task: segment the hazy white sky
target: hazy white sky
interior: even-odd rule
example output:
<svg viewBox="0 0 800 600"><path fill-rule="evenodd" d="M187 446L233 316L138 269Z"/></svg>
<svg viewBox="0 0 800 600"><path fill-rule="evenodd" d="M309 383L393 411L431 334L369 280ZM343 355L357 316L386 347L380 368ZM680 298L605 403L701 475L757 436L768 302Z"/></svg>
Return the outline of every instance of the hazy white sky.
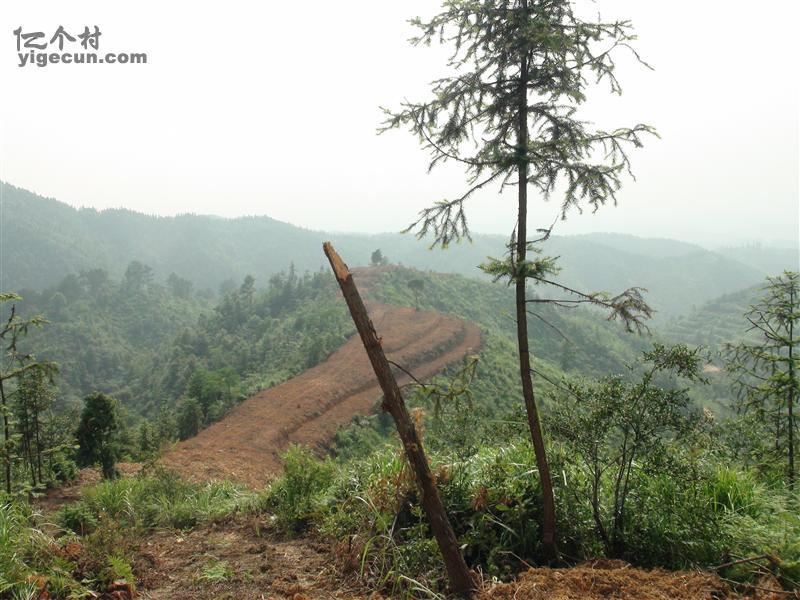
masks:
<svg viewBox="0 0 800 600"><path fill-rule="evenodd" d="M4 0L0 16L1 179L74 205L126 208L163 215L190 212L225 215L264 214L308 228L373 232L399 230L424 206L463 190L463 172L456 166L426 174L427 157L411 134L399 131L377 136L381 105L396 107L403 98L426 99L428 81L447 73L441 50L410 47L407 17L432 15L440 2L357 0L292 3L235 1L219 2L144 0L129 4L96 0ZM622 59L623 97L603 94L585 113L606 127L648 122L663 135L633 156L637 181L626 184L617 207L570 217L557 232L616 231L689 240L711 245L751 240L795 239L798 235L798 50L795 31L800 9L793 1L689 0L658 2L600 0L593 6L607 18L629 17L638 28L640 53L657 69L653 73ZM50 38L60 24L72 35L96 24L101 28L100 52L147 52L147 65L59 65L18 67L15 30L42 31ZM508 234L514 222L514 199L491 190L471 200L469 211L473 230ZM535 203L532 213L536 225L550 224L557 212L557 204Z"/></svg>

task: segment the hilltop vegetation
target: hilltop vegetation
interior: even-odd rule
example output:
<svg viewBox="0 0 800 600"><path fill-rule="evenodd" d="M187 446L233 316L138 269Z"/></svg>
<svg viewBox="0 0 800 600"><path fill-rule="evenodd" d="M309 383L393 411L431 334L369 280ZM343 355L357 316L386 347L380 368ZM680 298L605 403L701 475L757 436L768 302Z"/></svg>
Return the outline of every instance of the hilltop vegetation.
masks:
<svg viewBox="0 0 800 600"><path fill-rule="evenodd" d="M50 322L46 328L32 332L24 344L44 360L53 360L60 366L58 403L62 408L77 407L85 395L98 390L115 396L134 415L153 418L189 396L198 400L204 413L219 419L236 400L253 391L277 384L324 359L353 333L352 325L330 276L324 273L297 275L292 268L271 278L265 291L258 291L251 277L218 299L193 292L191 286L174 278L171 286L154 282L148 266L133 262L122 281L115 281L104 271L97 269L64 278L58 285L40 292L25 290L17 308L22 315L45 314ZM372 294L384 303L443 311L479 324L487 336L480 369L496 379L483 393L499 404L516 397L511 321L512 295L507 286L454 275L442 275L406 269L391 269L382 276ZM621 372L648 343L646 338L625 333L618 324L605 321L600 312L582 309L569 311L543 306L531 322L532 340L538 357L537 368L551 380L566 374L591 376ZM422 291L415 293L409 282L422 280Z"/></svg>
<svg viewBox="0 0 800 600"><path fill-rule="evenodd" d="M327 358L353 331L344 307L338 303L330 276L322 273L297 275L292 268L272 276L265 291L257 291L252 276L216 301L192 292L191 283L173 276L166 287L153 281L150 268L137 262L130 264L122 281L115 281L101 268L65 277L57 286L38 292L28 290L16 304L18 316L47 315L49 323L20 341L21 351L32 352L41 360L55 362L59 369L55 407L60 413L76 411L85 396L98 391L110 394L122 403L127 434L123 452L136 457L153 451L168 440L192 435L206 424L218 420L241 399L259 389L276 384Z"/></svg>
<svg viewBox="0 0 800 600"><path fill-rule="evenodd" d="M314 272L325 266L319 248L324 240L332 240L351 266L368 264L371 253L379 247L392 262L422 269L480 277L477 266L489 256L502 256L507 239L498 235L473 235L473 243L463 242L443 251L432 251L411 236L392 233L369 235L315 232L263 217L228 219L198 215L155 217L120 209L111 210L77 209L1 182L4 208L3 249L4 288L17 290L25 288L40 290L57 285L66 274L102 268L115 280L123 278L127 265L136 260L152 267L155 280L164 284L171 272L192 282L195 288L214 295L223 283L226 288L252 274L259 286L293 262L298 273ZM712 299L757 284L767 275L798 266L790 251L775 251L775 258L765 262L759 258L772 250L749 248L738 249L733 258L692 245L672 240L638 238L619 234L594 234L583 236L554 236L547 244L546 253L560 256L564 283L583 289L620 291L634 285L645 287L659 320L679 314Z"/></svg>
<svg viewBox="0 0 800 600"><path fill-rule="evenodd" d="M541 305L530 309L534 315L530 323L532 345L536 356L552 370L569 374L597 375L602 373L619 372L630 362L647 343L642 338L629 334L617 323L607 321L600 311L580 308L563 310L549 305ZM387 303L409 306L418 306L456 315L468 321L480 324L491 335L507 341L513 341L513 289L502 283L494 284L458 276L401 269L386 272L376 291L377 297ZM422 291L416 295L410 283L416 280L423 281Z"/></svg>
<svg viewBox="0 0 800 600"><path fill-rule="evenodd" d="M60 411L78 407L87 394L100 390L122 401L130 427L161 414L162 436L177 436L176 407L186 405L201 420L189 430L221 418L237 401L254 391L279 383L324 359L354 331L331 278L324 273L298 275L294 267L271 277L264 291L257 290L257 281L249 276L219 297L196 290L191 282L172 273L162 285L148 266L134 261L119 281L100 268L66 276L56 285L40 291L24 290L17 309L24 315L44 314L51 323L42 331L33 331L23 345L44 360L54 360L60 367L56 405ZM482 404L509 407L518 399L513 346L513 292L507 286L461 276L395 268L385 272L373 292L377 301L450 313L480 325L486 335L475 385L476 397L488 399ZM622 373L651 342L651 337L630 334L595 309L566 310L544 305L536 308L529 324L537 371L536 386L545 389L565 377ZM652 329L655 338L717 348L724 341L732 341L743 332L742 312L757 293L755 288L714 300L701 308ZM696 401L718 408L729 389L723 376L716 376L714 387L695 386ZM421 290L415 290L412 282L421 282Z"/></svg>
<svg viewBox="0 0 800 600"><path fill-rule="evenodd" d="M543 391L552 391L554 382L577 377L601 377L607 375L631 375L628 365L636 363L641 353L656 343L687 343L704 349L704 355L718 365L722 343L736 340L743 336L748 326L743 316L749 302L758 299L759 287L716 300L688 315L663 324L656 324L643 334L628 333L620 323L606 320L606 314L598 310L537 305L529 323L531 344L539 377L534 377L534 385ZM376 290L378 298L389 303L433 309L452 314L480 325L486 333L487 342L473 386L477 398L485 398L486 403L511 406L519 399L513 341L513 290L502 284L490 284L459 276L399 269L386 272ZM699 406L705 406L721 414L726 414L725 401L730 395L730 381L724 372L708 373L709 383L689 382L692 400ZM423 281L423 291L415 294L411 281ZM488 385L486 379L498 378L496 385ZM507 397L509 405L499 400Z"/></svg>
<svg viewBox="0 0 800 600"><path fill-rule="evenodd" d="M705 346L714 351L719 351L724 343L738 341L746 336L748 325L743 317L750 305L754 304L761 295L761 286L755 286L716 298L664 324L662 329L671 340L682 340L687 343L699 346Z"/></svg>

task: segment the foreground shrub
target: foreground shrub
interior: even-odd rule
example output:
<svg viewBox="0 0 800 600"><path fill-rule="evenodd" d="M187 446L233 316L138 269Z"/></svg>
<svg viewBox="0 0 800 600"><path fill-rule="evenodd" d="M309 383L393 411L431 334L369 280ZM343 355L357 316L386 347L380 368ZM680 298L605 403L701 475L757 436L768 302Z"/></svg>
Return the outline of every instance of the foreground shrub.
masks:
<svg viewBox="0 0 800 600"><path fill-rule="evenodd" d="M323 497L332 483L334 470L330 462L317 460L308 449L298 446L293 446L282 456L284 468L283 474L270 486L263 499L263 506L274 514L277 524L287 531L298 532L305 530L314 519L319 516Z"/></svg>
<svg viewBox="0 0 800 600"><path fill-rule="evenodd" d="M275 482L266 505L281 523L302 528L312 527L339 541L340 566L394 595L402 595L414 589L443 592L443 564L422 511L414 479L398 447L386 445L365 458L338 465L333 474L330 463L317 462L310 453L294 448L285 477ZM781 490L760 485L750 473L715 465L711 455L702 463L686 462L698 471L684 477L637 470L630 478L628 517L620 523L620 537L626 541L622 557L636 566L679 568L714 566L726 562L731 557L775 553L789 573L800 556L800 522L791 497ZM540 492L531 448L526 439L482 447L466 460L434 453L431 465L448 512L468 563L488 576L508 577L529 565L545 561L539 546ZM591 504L581 494L589 486L588 475L561 444L552 444L551 451L559 521L559 545L565 556L578 560L606 555L606 541L598 534ZM612 506L607 487L600 486L600 506Z"/></svg>

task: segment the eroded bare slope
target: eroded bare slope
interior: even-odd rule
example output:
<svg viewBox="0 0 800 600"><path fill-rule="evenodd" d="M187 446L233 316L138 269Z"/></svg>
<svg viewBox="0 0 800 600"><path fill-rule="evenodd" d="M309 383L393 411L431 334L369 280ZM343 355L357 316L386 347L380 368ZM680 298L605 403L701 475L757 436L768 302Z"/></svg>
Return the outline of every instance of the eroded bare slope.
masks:
<svg viewBox="0 0 800 600"><path fill-rule="evenodd" d="M350 422L355 415L374 412L381 393L358 335L354 336L322 363L279 385L257 393L232 410L223 420L210 426L195 437L180 443L161 459L167 467L193 479L232 479L254 488L263 485L270 476L280 470L280 456L292 442L324 448L340 427ZM421 379L429 377L446 367L460 362L464 357L477 351L481 343L481 334L478 328L455 317L432 311L418 311L414 309L367 302L370 314L388 357ZM355 270L357 285L366 292L373 285L378 269ZM408 376L399 373L398 380L401 385L411 381Z"/></svg>

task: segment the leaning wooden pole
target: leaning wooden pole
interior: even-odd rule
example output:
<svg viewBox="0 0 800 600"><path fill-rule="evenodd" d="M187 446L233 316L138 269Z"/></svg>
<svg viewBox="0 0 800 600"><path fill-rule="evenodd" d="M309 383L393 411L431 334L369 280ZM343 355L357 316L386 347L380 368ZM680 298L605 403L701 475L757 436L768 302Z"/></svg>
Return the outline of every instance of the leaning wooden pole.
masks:
<svg viewBox="0 0 800 600"><path fill-rule="evenodd" d="M457 540L447 516L420 439L407 410L399 388L383 350L379 339L348 268L329 242L324 242L323 249L334 272L384 395L382 408L390 413L394 420L408 460L414 470L422 495L422 504L444 559L451 589L456 594L471 596L476 587L460 551Z"/></svg>

